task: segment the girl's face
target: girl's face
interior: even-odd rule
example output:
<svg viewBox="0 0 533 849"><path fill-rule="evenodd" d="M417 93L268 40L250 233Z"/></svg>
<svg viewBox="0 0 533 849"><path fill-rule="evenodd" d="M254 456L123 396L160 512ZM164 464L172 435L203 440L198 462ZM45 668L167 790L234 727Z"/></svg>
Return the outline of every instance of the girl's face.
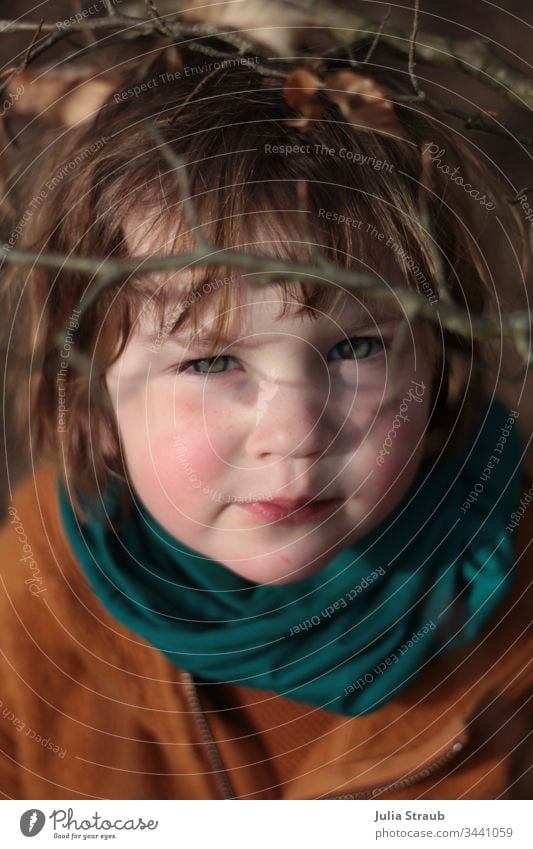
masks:
<svg viewBox="0 0 533 849"><path fill-rule="evenodd" d="M190 328L166 339L146 317L137 326L121 356L107 373L107 382L115 410L126 464L134 493L156 520L179 541L255 583L281 583L301 579L324 567L343 549L360 538L386 517L406 492L421 460L429 411L432 366L422 344L422 328L414 323L393 375L396 399L388 409L383 405L391 383L389 347L401 316L391 307L376 323L370 312L349 295L333 315L289 312L279 319L282 301L277 287L239 283L240 300L229 319L235 331L217 350L207 341L214 314L208 307L196 340ZM325 503L305 509L297 507L300 501Z"/></svg>

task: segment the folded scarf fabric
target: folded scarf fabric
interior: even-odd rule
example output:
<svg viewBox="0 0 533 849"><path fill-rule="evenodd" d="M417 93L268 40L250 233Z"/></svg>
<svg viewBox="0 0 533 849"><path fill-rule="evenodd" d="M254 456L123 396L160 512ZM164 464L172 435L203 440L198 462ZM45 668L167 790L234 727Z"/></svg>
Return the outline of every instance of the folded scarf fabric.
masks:
<svg viewBox="0 0 533 849"><path fill-rule="evenodd" d="M350 717L372 712L396 696L420 674L431 659L461 647L474 640L511 587L514 579L514 558L511 534L505 527L520 498L521 448L513 413L500 401L487 399L468 444L451 458L424 459L407 493L388 516L368 534L340 552L317 574L286 584L269 585L250 582L223 565L187 547L159 525L139 500L115 530L120 491L115 481L96 504L81 500L91 521L79 524L63 484L58 484L61 516L69 541L84 574L101 602L117 620L165 654L173 664L208 682L229 682L278 694Z"/></svg>

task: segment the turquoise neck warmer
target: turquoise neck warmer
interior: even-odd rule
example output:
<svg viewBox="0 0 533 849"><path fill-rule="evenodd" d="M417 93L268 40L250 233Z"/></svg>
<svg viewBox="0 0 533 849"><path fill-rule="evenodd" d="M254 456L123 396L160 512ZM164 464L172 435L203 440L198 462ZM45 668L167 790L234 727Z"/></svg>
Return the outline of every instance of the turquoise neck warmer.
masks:
<svg viewBox="0 0 533 849"><path fill-rule="evenodd" d="M95 594L116 619L164 653L172 663L207 682L227 682L274 693L350 717L375 711L407 687L431 659L473 641L513 584L514 560L511 537L506 525L521 496L520 447L515 421L516 415L496 400L488 401L466 446L452 457L442 454L438 461L423 460L408 492L387 518L361 539L343 550L317 574L284 585L253 584L220 564L186 547L163 529L139 502L118 524L118 537L100 504L82 504L92 520L80 526L61 482L59 488L61 516L71 546ZM106 493L104 504L110 519L118 515L119 494L116 483Z"/></svg>

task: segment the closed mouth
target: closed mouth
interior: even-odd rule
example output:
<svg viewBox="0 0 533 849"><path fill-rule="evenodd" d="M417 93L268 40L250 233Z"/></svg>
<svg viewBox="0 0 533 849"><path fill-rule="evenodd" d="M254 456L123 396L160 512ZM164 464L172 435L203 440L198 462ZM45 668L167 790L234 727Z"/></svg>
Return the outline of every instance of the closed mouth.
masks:
<svg viewBox="0 0 533 849"><path fill-rule="evenodd" d="M327 499L318 499L313 501L305 500L260 501L258 500L239 504L246 512L255 517L270 522L293 524L316 521L332 510L341 506L344 500L336 497Z"/></svg>

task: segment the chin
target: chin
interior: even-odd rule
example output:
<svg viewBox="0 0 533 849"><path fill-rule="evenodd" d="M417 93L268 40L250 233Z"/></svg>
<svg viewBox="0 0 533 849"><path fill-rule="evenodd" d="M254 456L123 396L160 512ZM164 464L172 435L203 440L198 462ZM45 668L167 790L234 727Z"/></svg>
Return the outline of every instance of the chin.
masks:
<svg viewBox="0 0 533 849"><path fill-rule="evenodd" d="M301 580L319 572L324 566L314 566L312 567L308 567L293 571L289 574L286 574L269 579L265 580L262 583L276 585L289 584Z"/></svg>
<svg viewBox="0 0 533 849"><path fill-rule="evenodd" d="M236 568L227 564L227 567L247 580L260 584L276 585L287 584L301 580L317 573L332 560L335 555L311 564L299 565L289 562L285 562L289 559L282 556L276 559L275 563L270 564L253 561L249 564L237 564Z"/></svg>

